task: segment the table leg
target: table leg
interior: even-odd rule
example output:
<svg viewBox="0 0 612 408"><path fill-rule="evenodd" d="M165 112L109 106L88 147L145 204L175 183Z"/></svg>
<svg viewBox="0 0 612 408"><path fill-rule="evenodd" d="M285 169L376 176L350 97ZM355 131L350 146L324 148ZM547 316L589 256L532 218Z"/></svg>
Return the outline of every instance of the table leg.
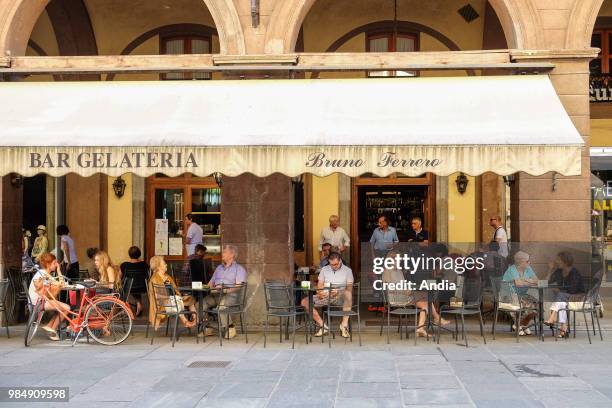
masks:
<svg viewBox="0 0 612 408"><path fill-rule="evenodd" d="M538 313L539 311L538 321L539 329L540 333L541 341L544 341L543 324L543 316L544 310L543 306L544 302L544 290L543 288L539 288L539 298Z"/></svg>
<svg viewBox="0 0 612 408"><path fill-rule="evenodd" d="M198 291L198 296L197 294L198 302L198 332L203 332L203 342L205 342L206 333L205 332L205 326L203 316L203 293L202 291Z"/></svg>
<svg viewBox="0 0 612 408"><path fill-rule="evenodd" d="M311 343L312 341L312 328L314 325L313 315L314 305L314 292L312 291L308 291L309 313L307 327L308 332L310 339Z"/></svg>

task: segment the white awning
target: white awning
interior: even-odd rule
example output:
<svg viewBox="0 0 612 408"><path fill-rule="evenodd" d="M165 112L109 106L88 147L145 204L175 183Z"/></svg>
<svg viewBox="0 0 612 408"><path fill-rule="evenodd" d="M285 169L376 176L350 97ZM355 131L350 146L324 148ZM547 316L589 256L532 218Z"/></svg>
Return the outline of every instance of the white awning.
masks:
<svg viewBox="0 0 612 408"><path fill-rule="evenodd" d="M229 175L250 172L261 176L279 171L291 176L306 172L322 175L340 172L353 176L369 172L383 176L395 172L414 175L430 172L445 175L459 171L474 175L489 171L507 175L521 170L534 175L552 171L567 175L580 174L582 139L570 121L547 76L471 77L322 80L168 81L115 82L0 83L0 163L0 173L16 172L27 175L43 172L58 176L72 171L86 176L100 171L115 176L129 171L144 176L159 172L174 176L186 172L204 176L216 171Z"/></svg>

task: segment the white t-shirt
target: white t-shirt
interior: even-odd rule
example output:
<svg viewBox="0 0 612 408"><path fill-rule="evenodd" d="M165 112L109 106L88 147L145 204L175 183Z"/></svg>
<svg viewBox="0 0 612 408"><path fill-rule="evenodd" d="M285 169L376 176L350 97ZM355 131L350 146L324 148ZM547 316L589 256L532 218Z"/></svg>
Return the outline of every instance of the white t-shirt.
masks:
<svg viewBox="0 0 612 408"><path fill-rule="evenodd" d="M330 265L323 267L320 272L318 278L319 281L323 280L326 283L330 283L334 285L345 285L349 283L353 284L354 280L352 270L346 265L342 264L340 268L335 272Z"/></svg>
<svg viewBox="0 0 612 408"><path fill-rule="evenodd" d="M508 249L508 241L507 234L503 227L499 226L496 230L494 234L494 241L498 242L499 243L499 247L498 251L499 255L504 256L502 257L507 257L509 252ZM498 241L498 238L500 238L500 241Z"/></svg>
<svg viewBox="0 0 612 408"><path fill-rule="evenodd" d="M69 252L70 262L72 264L78 262L75 246L73 239L68 235L62 235L61 237L61 241L66 243Z"/></svg>
<svg viewBox="0 0 612 408"><path fill-rule="evenodd" d="M195 252L195 248L197 244L202 244L203 240L203 231L201 227L196 223L192 222L188 229L186 237L190 239L190 243L186 244L187 256L193 255Z"/></svg>
<svg viewBox="0 0 612 408"><path fill-rule="evenodd" d="M34 281L40 279L45 278L49 278L48 274L44 269L43 271L42 269L37 271L33 277L31 282L30 283L28 292L29 294L30 299L33 305L35 305L38 301L40 297L36 290L35 286L34 285Z"/></svg>

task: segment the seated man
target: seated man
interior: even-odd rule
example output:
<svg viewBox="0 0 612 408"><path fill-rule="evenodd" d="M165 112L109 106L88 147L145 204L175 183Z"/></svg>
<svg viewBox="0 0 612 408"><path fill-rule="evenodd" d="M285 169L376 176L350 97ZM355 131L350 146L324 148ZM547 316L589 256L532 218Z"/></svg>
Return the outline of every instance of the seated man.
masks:
<svg viewBox="0 0 612 408"><path fill-rule="evenodd" d="M207 284L212 288L219 288L223 285L236 285L247 281L247 273L244 267L237 263L236 259L238 254L238 250L236 246L232 245L224 245L222 252L222 263L216 269L211 279ZM203 307L205 312L214 307L223 306L229 298L233 304L232 296L235 296L235 289L226 289L221 297L217 293L213 293L205 297ZM236 331L231 322L231 316L222 314L218 317L224 330L227 323L229 327L228 335L231 339L236 336ZM206 328L206 335L211 334L212 329Z"/></svg>
<svg viewBox="0 0 612 408"><path fill-rule="evenodd" d="M328 242L326 242L322 244L322 245L319 268L322 268L330 264L328 258L331 252L332 245Z"/></svg>
<svg viewBox="0 0 612 408"><path fill-rule="evenodd" d="M188 258L188 264L191 280L191 281L202 282L208 282L211 278L214 270L213 268L212 259L206 257L206 252L207 248L202 244L197 244L195 248L195 254Z"/></svg>
<svg viewBox="0 0 612 408"><path fill-rule="evenodd" d="M345 289L319 290L314 298L314 310L312 310L313 319L320 328L314 336L319 337L329 332L329 329L320 316L316 308L317 306L321 307L329 304L338 306L342 305L344 311L350 311L352 303L352 285L354 281L352 270L342 263L342 259L340 254L336 252L331 252L328 258L330 264L322 268L319 274L317 288L320 289L330 285L337 286L341 285ZM342 337L349 338L348 323L349 316L343 316L339 329ZM308 313L309 309L308 298L304 298L301 303ZM331 299L327 298L331 295Z"/></svg>

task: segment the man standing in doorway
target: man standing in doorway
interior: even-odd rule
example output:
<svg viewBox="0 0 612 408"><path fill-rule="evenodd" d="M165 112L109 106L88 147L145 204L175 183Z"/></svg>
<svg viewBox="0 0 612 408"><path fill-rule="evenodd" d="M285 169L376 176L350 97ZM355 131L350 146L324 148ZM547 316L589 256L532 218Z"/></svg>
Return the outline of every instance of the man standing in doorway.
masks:
<svg viewBox="0 0 612 408"><path fill-rule="evenodd" d="M399 241L396 231L394 227L389 226L389 222L387 217L383 215L378 218L378 226L374 231L371 237L370 242L373 254L373 256L380 257L385 257L388 251L392 249Z"/></svg>
<svg viewBox="0 0 612 408"><path fill-rule="evenodd" d="M505 230L502 225L501 216L497 215L490 218L489 224L495 231L491 241L491 243L497 244L497 250L498 254L504 258L508 257L508 239L507 234Z"/></svg>
<svg viewBox="0 0 612 408"><path fill-rule="evenodd" d="M195 222L193 222L193 217L191 213L190 213L185 216L184 223L185 228L184 229L184 240L188 257L194 255L196 245L203 243L203 231L201 227Z"/></svg>
<svg viewBox="0 0 612 408"><path fill-rule="evenodd" d="M411 230L408 235L408 242L424 243L428 243L429 241L428 231L422 228L422 221L420 217L412 217L411 222Z"/></svg>
<svg viewBox="0 0 612 408"><path fill-rule="evenodd" d="M324 243L330 243L332 247L336 247L340 253L344 252L346 248L350 246L350 240L346 232L343 228L339 226L339 217L336 215L331 215L329 218L329 226L325 227L321 230L319 243L318 248L319 252L322 252L323 248L322 247Z"/></svg>

